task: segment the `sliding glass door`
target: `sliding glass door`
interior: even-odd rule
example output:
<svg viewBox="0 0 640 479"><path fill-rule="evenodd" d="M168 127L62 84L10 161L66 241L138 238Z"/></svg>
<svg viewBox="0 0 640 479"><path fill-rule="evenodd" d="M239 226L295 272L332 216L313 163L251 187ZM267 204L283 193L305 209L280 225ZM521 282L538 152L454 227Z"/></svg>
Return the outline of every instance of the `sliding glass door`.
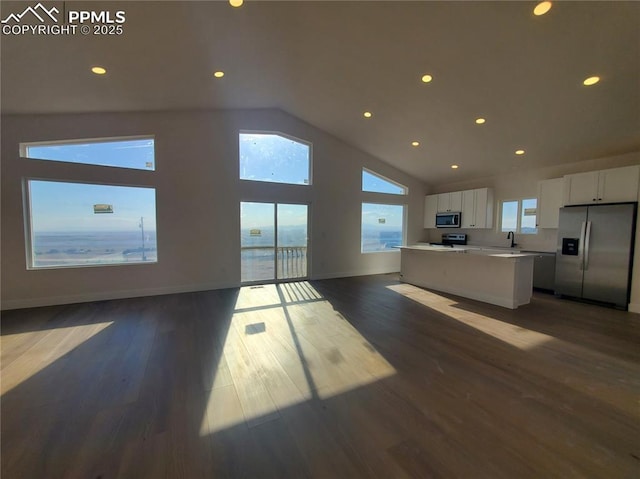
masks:
<svg viewBox="0 0 640 479"><path fill-rule="evenodd" d="M308 206L303 204L265 203L253 202L241 202L241 283L254 283L306 278L308 274Z"/></svg>

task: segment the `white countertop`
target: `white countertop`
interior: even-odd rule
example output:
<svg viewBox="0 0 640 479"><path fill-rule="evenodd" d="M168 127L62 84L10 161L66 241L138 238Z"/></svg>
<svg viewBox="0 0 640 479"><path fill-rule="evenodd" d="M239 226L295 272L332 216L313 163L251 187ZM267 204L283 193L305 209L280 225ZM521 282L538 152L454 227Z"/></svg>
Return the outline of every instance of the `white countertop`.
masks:
<svg viewBox="0 0 640 479"><path fill-rule="evenodd" d="M402 246L398 248L403 249L430 252L473 254L472 255L488 256L500 258L516 258L533 256L537 253L529 252L522 252L519 250L513 250L491 247L467 246L455 246L451 247L425 244L417 244L419 245Z"/></svg>

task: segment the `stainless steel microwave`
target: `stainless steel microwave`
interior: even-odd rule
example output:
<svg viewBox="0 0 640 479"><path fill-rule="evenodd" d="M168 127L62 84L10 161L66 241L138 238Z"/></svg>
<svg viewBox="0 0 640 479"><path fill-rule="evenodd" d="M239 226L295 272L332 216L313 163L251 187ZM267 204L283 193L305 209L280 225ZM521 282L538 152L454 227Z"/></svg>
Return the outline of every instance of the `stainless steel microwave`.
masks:
<svg viewBox="0 0 640 479"><path fill-rule="evenodd" d="M436 228L461 228L461 212L449 212L445 213L436 213Z"/></svg>

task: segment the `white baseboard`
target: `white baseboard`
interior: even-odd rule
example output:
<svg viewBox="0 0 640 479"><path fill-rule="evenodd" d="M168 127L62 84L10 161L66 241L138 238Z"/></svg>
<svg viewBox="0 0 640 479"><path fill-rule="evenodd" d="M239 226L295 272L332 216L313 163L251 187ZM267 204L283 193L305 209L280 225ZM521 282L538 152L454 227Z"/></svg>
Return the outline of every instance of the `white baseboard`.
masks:
<svg viewBox="0 0 640 479"><path fill-rule="evenodd" d="M239 284L231 284L227 282L216 282L204 284L188 285L158 288L129 290L83 293L84 294L21 299L7 300L1 301L0 310L8 310L47 306L88 302L151 296L185 293L239 287Z"/></svg>
<svg viewBox="0 0 640 479"><path fill-rule="evenodd" d="M2 300L0 304L0 310L7 310L69 304L129 298L183 293L240 287L240 285L227 282L214 282L203 284L187 285L158 288L97 292L69 295L18 299ZM397 271L377 270L365 271L340 272L314 276L310 279L330 279L380 274L397 273Z"/></svg>
<svg viewBox="0 0 640 479"><path fill-rule="evenodd" d="M373 275L399 273L399 270L374 270L370 271L357 271L332 273L316 275L312 275L311 280L320 280L329 279L344 278L362 276L368 276Z"/></svg>
<svg viewBox="0 0 640 479"><path fill-rule="evenodd" d="M634 313L640 313L640 303L630 303L628 306L628 311Z"/></svg>

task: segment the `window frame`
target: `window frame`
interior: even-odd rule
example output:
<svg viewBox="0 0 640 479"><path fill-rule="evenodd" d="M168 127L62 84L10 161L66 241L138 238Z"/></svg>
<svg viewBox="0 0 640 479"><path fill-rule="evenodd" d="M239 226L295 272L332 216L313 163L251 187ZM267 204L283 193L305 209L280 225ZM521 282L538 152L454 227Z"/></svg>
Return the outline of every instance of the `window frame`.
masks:
<svg viewBox="0 0 640 479"><path fill-rule="evenodd" d="M402 219L401 246L406 245L408 211L408 205L403 203L391 203L380 201L373 201L365 200L361 201L360 214L360 254L378 254L399 253L401 248L387 249L389 250L363 251L363 223L362 219L363 213L363 208L365 204L369 205L392 206L397 206L402 208Z"/></svg>
<svg viewBox="0 0 640 479"><path fill-rule="evenodd" d="M311 141L305 140L289 134L276 130L254 130L240 129L237 134L238 144L237 158L238 160L237 168L239 180L243 182L250 182L254 183L284 186L291 187L309 187L313 185L313 144ZM241 134L252 135L274 135L305 145L309 148L308 163L308 183L291 183L249 179L241 177L240 152Z"/></svg>
<svg viewBox="0 0 640 479"><path fill-rule="evenodd" d="M112 266L121 266L156 265L160 262L159 255L158 194L157 185L152 181L140 185L141 178L139 174L146 175L155 173L158 169L156 150L156 134L141 134L139 135L116 136L40 141L24 141L18 143L19 154L20 158L32 162L32 174L21 178L24 240L25 250L25 265L27 271L67 269L74 268L88 268ZM76 183L80 184L151 189L154 191L155 209L156 261L145 261L65 265L35 266L34 257L34 236L32 216L32 201L29 186L29 181L43 181L63 183ZM153 140L154 169L143 169L114 165L104 165L58 160L32 158L27 156L28 148L32 146L98 143L102 143L146 139ZM81 172L88 172L85 167L94 167L115 169L122 172L118 181L96 181L92 176ZM64 175L56 174L56 169L55 164L66 164L69 168ZM154 176L145 176L146 179Z"/></svg>
<svg viewBox="0 0 640 479"><path fill-rule="evenodd" d="M403 197L409 195L409 187L389 178L370 169L363 166L361 177L361 191L364 193L370 193L388 195L392 195L395 197ZM402 189L404 191L401 193L394 193L366 190L364 189L362 176L364 172L381 179Z"/></svg>
<svg viewBox="0 0 640 479"><path fill-rule="evenodd" d="M27 141L19 143L19 154L22 159L33 161L38 161L100 167L109 168L114 168L124 170L155 172L157 169L156 146L156 137L152 134L144 135L123 136L76 139L55 140L45 141ZM75 145L129 141L134 141L136 140L153 140L153 146L154 156L152 169L140 168L136 168L128 166L106 165L94 163L85 163L72 161L41 158L37 158L28 156L28 147Z"/></svg>
<svg viewBox="0 0 640 479"><path fill-rule="evenodd" d="M153 186L138 184L100 182L76 180L66 180L57 178L27 177L23 177L22 182L25 252L26 270L31 271L84 268L123 266L146 265L157 265L159 262L158 227L157 214L157 188ZM48 182L57 183L71 183L87 185L105 186L135 188L143 188L153 190L154 194L155 206L154 211L155 215L156 233L156 261L150 261L121 262L107 263L83 264L54 265L50 266L35 266L34 257L34 238L31 197L29 183L32 181Z"/></svg>
<svg viewBox="0 0 640 479"><path fill-rule="evenodd" d="M510 229L506 230L503 229L504 209L505 203L517 202L516 225L514 232L515 234L532 235L536 235L539 233L539 229L537 225L538 213L538 206L537 197L528 196L526 197L508 199L504 199L500 200L500 212L499 216L500 220L498 224L498 233L502 234L511 231ZM529 200L536 200L536 220L535 222L536 226L534 232L530 232L522 231L523 202Z"/></svg>

